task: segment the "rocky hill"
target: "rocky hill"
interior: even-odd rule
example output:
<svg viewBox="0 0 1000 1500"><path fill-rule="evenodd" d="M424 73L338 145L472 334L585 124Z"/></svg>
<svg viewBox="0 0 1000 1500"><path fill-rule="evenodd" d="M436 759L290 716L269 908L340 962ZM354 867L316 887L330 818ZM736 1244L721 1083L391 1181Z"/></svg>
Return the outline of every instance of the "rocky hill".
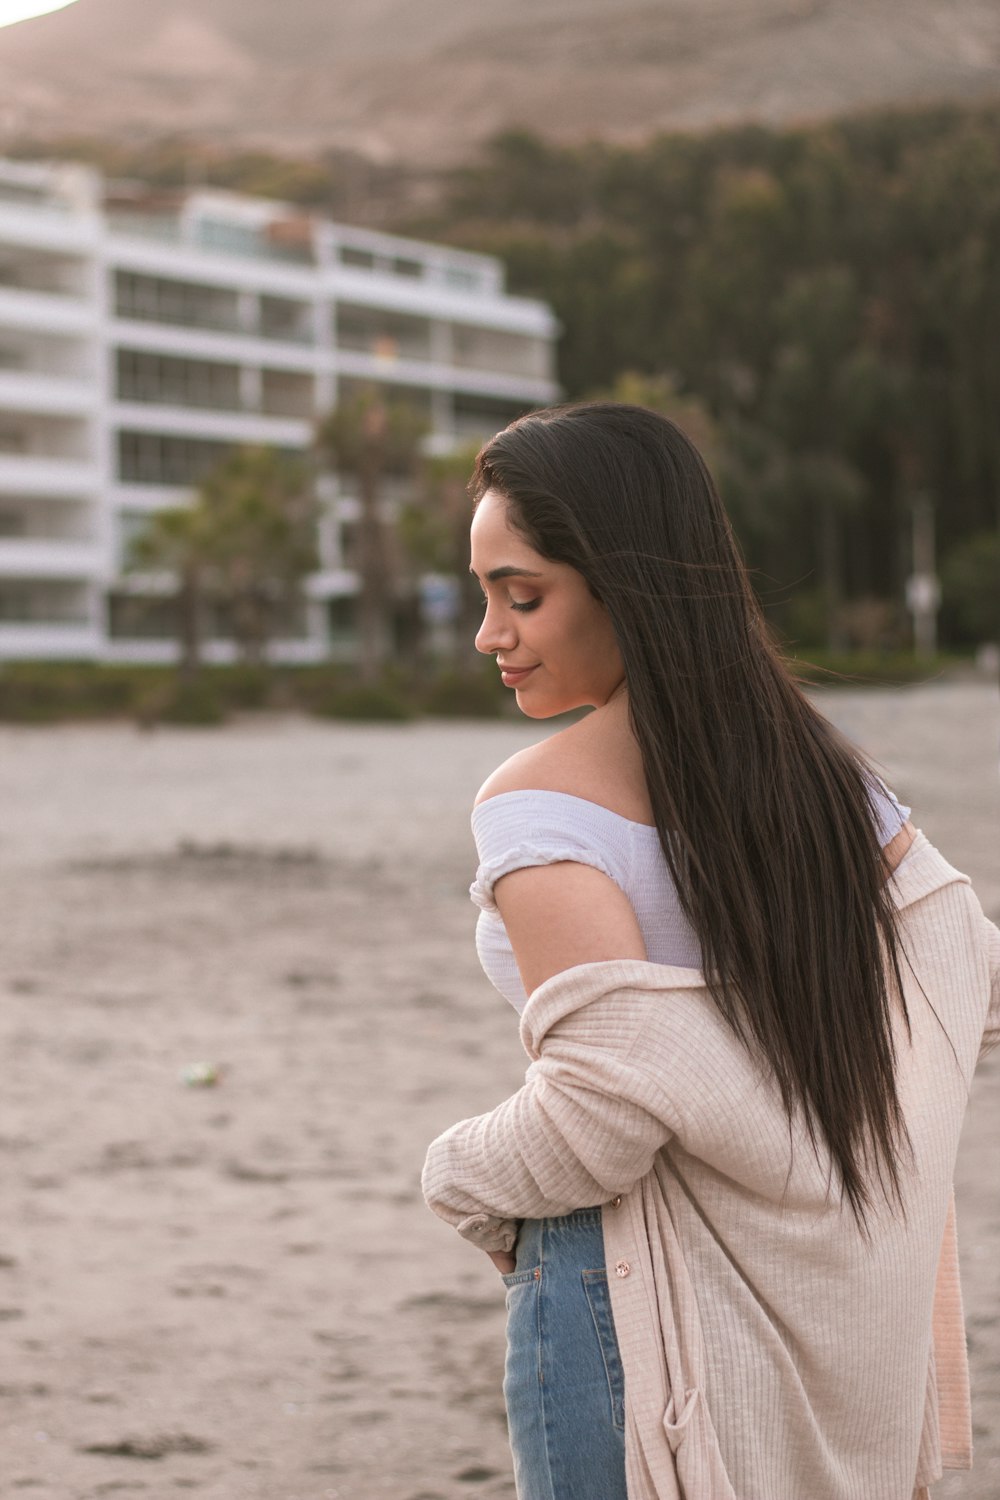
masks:
<svg viewBox="0 0 1000 1500"><path fill-rule="evenodd" d="M747 120L781 123L876 105L1000 98L1000 7L995 0L536 0L285 0L80 0L67 9L0 31L0 149L15 138L86 134L145 137L169 132L293 152L333 145L362 151L376 159L431 165L466 157L476 142L510 124L528 125L565 140L591 135L635 141L660 128L691 128Z"/></svg>

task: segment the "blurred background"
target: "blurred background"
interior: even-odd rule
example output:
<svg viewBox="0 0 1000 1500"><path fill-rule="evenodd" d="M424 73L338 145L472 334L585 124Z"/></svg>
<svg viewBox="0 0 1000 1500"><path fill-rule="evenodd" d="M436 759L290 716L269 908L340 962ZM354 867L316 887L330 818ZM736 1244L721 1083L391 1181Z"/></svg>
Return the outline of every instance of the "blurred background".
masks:
<svg viewBox="0 0 1000 1500"><path fill-rule="evenodd" d="M503 1305L491 1267L426 1214L415 1183L427 1139L518 1085L522 1065L512 1018L477 971L466 888L475 862L466 816L477 786L502 758L537 736L472 647L479 598L467 575L468 476L478 444L518 414L563 399L608 396L654 406L690 432L716 475L769 621L794 671L867 752L950 860L972 875L989 914L998 917L1000 596L1000 16L992 0L728 0L496 0L490 7L447 0L200 0L20 0L0 7L0 867L8 937L0 951L1 1162L11 1213L0 1229L0 1315L13 1350L0 1392L0 1492L56 1500L194 1491L208 1500L512 1497L500 1399ZM958 1170L980 1460L972 1478L947 1480L935 1494L993 1500L1000 1492L997 1075L985 1065Z"/></svg>
<svg viewBox="0 0 1000 1500"><path fill-rule="evenodd" d="M1000 43L995 8L978 0L856 4L843 0L720 0L611 8L602 0L508 0L493 8L380 0L339 7L299 0L283 10L231 0L82 0L0 32L0 660L134 667L196 661L352 669L286 673L285 695L333 704L341 678L382 686L383 711L464 696L450 676L478 678L469 655L463 484L475 446L519 412L559 399L614 394L672 413L707 451L775 630L815 664L901 678L938 654L969 658L1000 639ZM160 673L94 672L72 684L37 666L5 675L0 714L15 715L17 693L68 700L91 678L91 700L206 716L265 685L224 673L185 703L170 702ZM481 675L465 692L485 710Z"/></svg>

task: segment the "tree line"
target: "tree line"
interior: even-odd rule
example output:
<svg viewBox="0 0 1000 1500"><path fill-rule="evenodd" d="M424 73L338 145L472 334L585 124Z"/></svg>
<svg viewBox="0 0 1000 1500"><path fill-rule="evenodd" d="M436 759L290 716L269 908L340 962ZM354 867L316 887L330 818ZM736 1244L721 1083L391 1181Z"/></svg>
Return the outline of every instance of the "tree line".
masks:
<svg viewBox="0 0 1000 1500"><path fill-rule="evenodd" d="M943 588L943 636L954 645L1000 636L1000 108L942 109L866 114L799 129L738 128L698 136L665 135L634 149L601 142L562 147L519 129L497 136L480 161L449 174L439 207L398 227L501 255L508 268L510 289L548 299L563 326L558 372L568 398L625 393L683 415L706 446L765 605L776 625L790 638L835 647L900 645L910 640L904 593L911 572L913 511L932 509Z"/></svg>

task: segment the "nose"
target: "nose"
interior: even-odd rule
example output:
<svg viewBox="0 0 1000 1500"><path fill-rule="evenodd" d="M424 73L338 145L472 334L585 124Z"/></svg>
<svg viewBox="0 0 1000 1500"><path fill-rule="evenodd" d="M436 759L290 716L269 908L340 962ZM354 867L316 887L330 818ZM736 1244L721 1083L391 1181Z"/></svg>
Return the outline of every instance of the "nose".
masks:
<svg viewBox="0 0 1000 1500"><path fill-rule="evenodd" d="M500 611L496 606L488 603L482 624L475 638L475 647L481 654L493 654L502 651L510 652L517 643L517 634L514 622L508 613Z"/></svg>

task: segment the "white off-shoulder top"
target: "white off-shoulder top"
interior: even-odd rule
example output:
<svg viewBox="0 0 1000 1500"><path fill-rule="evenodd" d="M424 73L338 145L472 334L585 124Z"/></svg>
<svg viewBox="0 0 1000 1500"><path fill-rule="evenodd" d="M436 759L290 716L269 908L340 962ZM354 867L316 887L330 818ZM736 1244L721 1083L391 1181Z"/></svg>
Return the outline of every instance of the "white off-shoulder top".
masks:
<svg viewBox="0 0 1000 1500"><path fill-rule="evenodd" d="M478 954L487 977L520 1013L528 1001L504 924L492 895L495 882L515 869L566 861L588 864L608 875L628 896L643 936L649 962L699 969L702 959L698 938L682 909L653 825L635 822L603 806L571 794L546 790L523 790L497 794L476 805L471 818L480 864L469 894L480 910L476 937ZM910 812L880 780L873 795L873 812L883 847L900 831Z"/></svg>

